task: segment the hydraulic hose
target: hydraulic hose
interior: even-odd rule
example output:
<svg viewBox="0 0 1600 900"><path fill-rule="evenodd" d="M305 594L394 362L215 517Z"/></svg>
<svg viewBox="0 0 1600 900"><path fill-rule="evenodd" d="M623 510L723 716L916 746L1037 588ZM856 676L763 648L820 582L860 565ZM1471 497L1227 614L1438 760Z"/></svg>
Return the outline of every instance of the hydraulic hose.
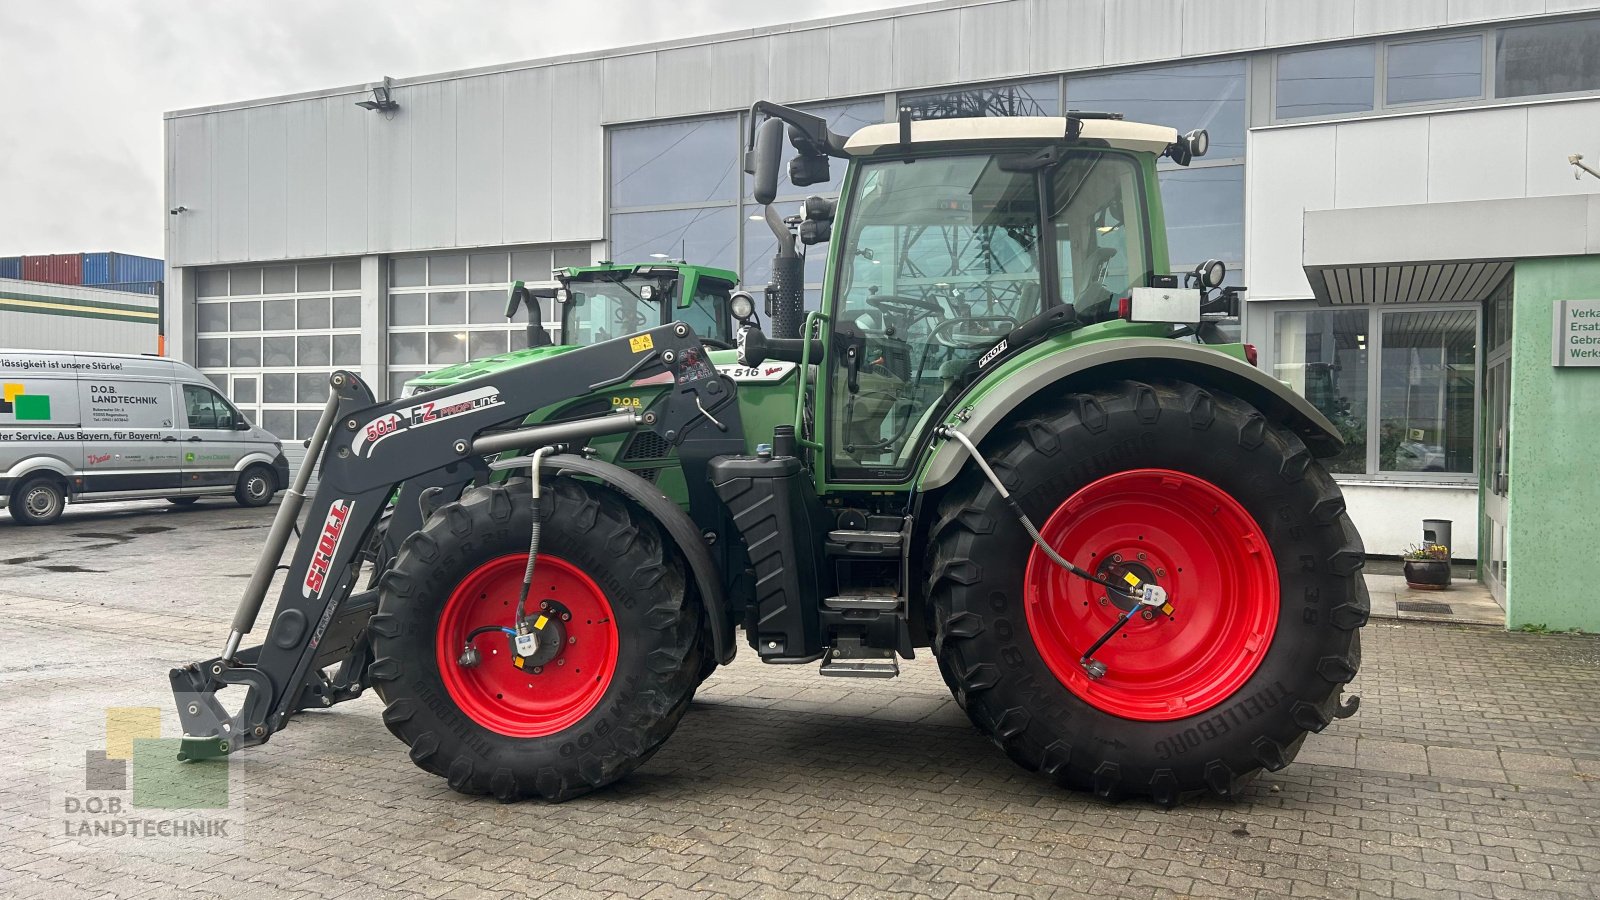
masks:
<svg viewBox="0 0 1600 900"><path fill-rule="evenodd" d="M530 592L539 548L542 522L540 468L544 458L557 450L552 445L536 449L532 455L533 461L530 467L530 474L532 501L532 519L528 560L516 607L515 620L516 634L526 634L525 615L526 602Z"/></svg>
<svg viewBox="0 0 1600 900"><path fill-rule="evenodd" d="M1132 592L1125 587L1079 567L1063 557L1045 541L1030 519L1011 495L969 437L954 427L940 426L935 433L939 436L954 440L964 448L1012 511L1030 538L1043 553L1057 565L1072 575L1088 580L1122 596L1137 599L1139 595Z"/></svg>

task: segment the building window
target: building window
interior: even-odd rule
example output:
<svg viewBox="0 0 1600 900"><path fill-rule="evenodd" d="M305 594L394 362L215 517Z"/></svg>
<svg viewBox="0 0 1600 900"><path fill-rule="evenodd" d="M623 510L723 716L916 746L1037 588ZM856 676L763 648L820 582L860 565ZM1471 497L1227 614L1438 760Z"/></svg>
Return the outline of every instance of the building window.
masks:
<svg viewBox="0 0 1600 900"><path fill-rule="evenodd" d="M1057 80L1051 79L1025 83L983 86L917 94L902 95L898 100L899 106L910 108L915 119L933 119L999 116L1057 116L1060 112Z"/></svg>
<svg viewBox="0 0 1600 900"><path fill-rule="evenodd" d="M1181 133L1200 128L1207 129L1211 144L1206 160L1241 159L1245 156L1245 61L1238 59L1215 62L1122 71L1102 75L1068 76L1066 87L1067 109L1123 113L1127 120L1174 127Z"/></svg>
<svg viewBox="0 0 1600 900"><path fill-rule="evenodd" d="M1277 119L1290 119L1335 115L1371 111L1374 106L1376 48L1370 43L1279 54L1276 60L1275 107Z"/></svg>
<svg viewBox="0 0 1600 900"><path fill-rule="evenodd" d="M1456 38L1389 44L1386 49L1386 103L1391 105L1481 98L1483 94L1483 40L1481 35L1474 34Z"/></svg>
<svg viewBox="0 0 1600 900"><path fill-rule="evenodd" d="M358 368L361 363L361 261L349 259L330 262L208 269L198 272L196 320L198 367L226 392L248 418L285 440L307 438L328 393L328 377L334 368Z"/></svg>
<svg viewBox="0 0 1600 900"><path fill-rule="evenodd" d="M1600 19L1586 19L1499 29L1497 34L1495 64L1495 93L1497 97L1518 97L1600 90Z"/></svg>
<svg viewBox="0 0 1600 900"><path fill-rule="evenodd" d="M1379 471L1396 473L1437 472L1473 474L1477 376L1476 371L1477 313L1474 309L1433 312L1383 312L1382 350L1380 358Z"/></svg>
<svg viewBox="0 0 1600 900"><path fill-rule="evenodd" d="M1334 474L1410 480L1467 480L1475 478L1478 355L1479 308L1436 308L1427 303L1404 307L1316 308L1273 311L1270 373L1289 384L1332 422L1347 444L1343 452L1323 463Z"/></svg>
<svg viewBox="0 0 1600 900"><path fill-rule="evenodd" d="M1274 344L1277 351L1271 373L1303 396L1336 426L1347 446L1337 457L1322 461L1331 473L1365 474L1367 470L1368 354L1369 310L1318 310L1278 312L1275 317Z"/></svg>
<svg viewBox="0 0 1600 900"><path fill-rule="evenodd" d="M394 258L390 260L389 330L386 336L389 371L388 397L398 397L405 382L433 369L526 348L527 308L521 308L510 326L503 316L510 282L553 284L552 268L589 264L589 250L585 247L537 248ZM558 343L561 337L558 313L546 304L539 313L544 328ZM336 340L331 350L336 356L341 348Z"/></svg>

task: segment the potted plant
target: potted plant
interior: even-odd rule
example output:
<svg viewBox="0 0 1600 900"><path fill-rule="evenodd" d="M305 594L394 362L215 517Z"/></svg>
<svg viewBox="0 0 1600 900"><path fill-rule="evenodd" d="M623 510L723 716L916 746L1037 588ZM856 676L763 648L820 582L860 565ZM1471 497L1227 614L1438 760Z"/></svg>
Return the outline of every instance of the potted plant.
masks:
<svg viewBox="0 0 1600 900"><path fill-rule="evenodd" d="M1446 590L1451 584L1450 552L1448 548L1439 544L1410 545L1403 554L1405 580L1410 588L1422 590Z"/></svg>

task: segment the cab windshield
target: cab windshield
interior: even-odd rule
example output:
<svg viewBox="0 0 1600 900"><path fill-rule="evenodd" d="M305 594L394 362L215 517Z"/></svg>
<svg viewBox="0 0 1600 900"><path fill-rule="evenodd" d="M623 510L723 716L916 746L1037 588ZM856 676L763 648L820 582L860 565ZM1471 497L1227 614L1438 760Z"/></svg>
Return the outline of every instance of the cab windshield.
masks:
<svg viewBox="0 0 1600 900"><path fill-rule="evenodd" d="M673 301L672 281L668 279L630 276L570 280L567 284L568 298L563 314L563 344L586 345L636 333L663 324L662 305ZM651 293L650 300L643 296Z"/></svg>
<svg viewBox="0 0 1600 900"><path fill-rule="evenodd" d="M1041 169L1014 155L982 154L868 162L860 166L846 210L834 301L835 377L844 387L829 391L833 475L841 479L896 480L908 473L924 421L963 385L977 359L1013 328L1038 314L1054 298L1076 305L1080 318L1092 320L1105 314L1129 287L1148 283L1149 261L1137 162L1116 153L1074 150L1055 166ZM1053 254L1058 282L1046 291L1044 254Z"/></svg>

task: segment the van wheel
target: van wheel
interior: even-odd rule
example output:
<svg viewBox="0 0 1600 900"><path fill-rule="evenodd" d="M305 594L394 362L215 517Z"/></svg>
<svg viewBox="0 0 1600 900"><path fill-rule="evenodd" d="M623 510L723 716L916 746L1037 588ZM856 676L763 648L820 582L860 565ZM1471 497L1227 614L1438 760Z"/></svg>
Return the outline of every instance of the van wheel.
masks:
<svg viewBox="0 0 1600 900"><path fill-rule="evenodd" d="M31 525L44 525L52 523L60 517L66 502L65 493L59 481L49 476L41 475L24 480L11 498L9 509L15 521L20 524Z"/></svg>
<svg viewBox="0 0 1600 900"><path fill-rule="evenodd" d="M264 506L270 502L277 489L276 477L270 467L259 464L249 467L242 473L235 491L235 497L239 505L248 508L256 508Z"/></svg>
<svg viewBox="0 0 1600 900"><path fill-rule="evenodd" d="M199 497L188 496L183 497L177 497L167 498L169 503L181 507L186 507L194 505L198 501Z"/></svg>

